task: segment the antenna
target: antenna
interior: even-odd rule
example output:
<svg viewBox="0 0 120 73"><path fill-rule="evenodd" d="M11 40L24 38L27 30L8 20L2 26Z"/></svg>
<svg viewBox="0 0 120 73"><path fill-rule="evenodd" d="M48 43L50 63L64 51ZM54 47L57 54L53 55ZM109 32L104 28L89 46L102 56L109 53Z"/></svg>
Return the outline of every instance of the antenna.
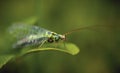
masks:
<svg viewBox="0 0 120 73"><path fill-rule="evenodd" d="M91 25L93 26L89 26L77 28L67 32L62 35L67 35L72 33L75 32L85 29L94 29L98 27L108 27L108 25Z"/></svg>

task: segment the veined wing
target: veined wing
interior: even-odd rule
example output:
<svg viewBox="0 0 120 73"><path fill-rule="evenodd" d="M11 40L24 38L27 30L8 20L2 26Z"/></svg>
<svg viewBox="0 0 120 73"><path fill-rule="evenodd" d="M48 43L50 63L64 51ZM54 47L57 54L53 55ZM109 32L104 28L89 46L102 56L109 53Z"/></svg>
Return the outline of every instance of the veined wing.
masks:
<svg viewBox="0 0 120 73"><path fill-rule="evenodd" d="M14 44L13 43L13 48L16 49L28 47L37 47L41 46L45 43L48 38L46 37L41 37L39 38L30 40L29 38L24 38L18 41Z"/></svg>
<svg viewBox="0 0 120 73"><path fill-rule="evenodd" d="M18 39L20 39L33 34L35 35L39 35L40 38L40 36L43 37L46 33L46 32L50 31L43 28L37 26L24 24L22 23L18 23L20 24L14 24L10 27L9 28L8 30L10 34L14 37Z"/></svg>

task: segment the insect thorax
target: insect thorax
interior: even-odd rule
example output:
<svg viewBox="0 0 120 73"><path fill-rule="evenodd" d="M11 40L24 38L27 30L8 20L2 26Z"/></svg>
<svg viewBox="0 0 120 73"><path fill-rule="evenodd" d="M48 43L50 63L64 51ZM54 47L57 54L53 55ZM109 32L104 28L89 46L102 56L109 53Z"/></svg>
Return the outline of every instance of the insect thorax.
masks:
<svg viewBox="0 0 120 73"><path fill-rule="evenodd" d="M63 40L62 37L63 35L58 34L54 32L48 32L47 36L48 34L48 40L47 40L49 43L58 42L61 40Z"/></svg>

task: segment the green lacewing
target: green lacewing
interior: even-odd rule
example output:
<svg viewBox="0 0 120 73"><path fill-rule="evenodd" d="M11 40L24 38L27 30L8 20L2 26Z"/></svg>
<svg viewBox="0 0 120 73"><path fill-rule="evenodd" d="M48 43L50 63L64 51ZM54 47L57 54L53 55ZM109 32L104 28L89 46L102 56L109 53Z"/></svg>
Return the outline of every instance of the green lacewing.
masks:
<svg viewBox="0 0 120 73"><path fill-rule="evenodd" d="M18 39L14 45L13 43L13 48L22 48L30 46L41 46L45 43L47 42L50 43L58 42L62 40L63 41L65 41L66 37L66 35L70 34L79 30L84 29L93 28L93 26L84 27L78 28L69 32L68 32L64 34L59 34L55 32L53 32L49 30L42 28L38 26L33 25L29 25L21 23L17 24L13 24L9 29L9 33L13 35L14 37Z"/></svg>

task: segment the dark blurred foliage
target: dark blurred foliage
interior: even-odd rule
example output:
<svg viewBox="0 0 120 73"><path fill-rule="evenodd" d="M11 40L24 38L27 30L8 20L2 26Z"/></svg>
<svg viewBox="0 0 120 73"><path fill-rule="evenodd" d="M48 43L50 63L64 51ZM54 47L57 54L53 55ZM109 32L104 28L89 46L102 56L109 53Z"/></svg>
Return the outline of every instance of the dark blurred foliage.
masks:
<svg viewBox="0 0 120 73"><path fill-rule="evenodd" d="M22 21L20 20L26 19L32 16L35 16L39 18L37 25L38 25L45 28L62 34L69 30L80 27L96 25L104 25L103 27L99 28L99 27L94 30L85 29L67 36L67 41L72 42L79 46L81 51L78 55L75 56L69 55L65 53L54 51L46 51L39 53L28 55L22 58L19 58L14 61L10 62L6 65L0 70L1 73L120 73L120 1L118 0L0 0L0 37L1 37L0 41L0 45L6 45L6 47L9 41L5 42L2 41L4 41L3 37L7 37L4 34L6 29L12 24L12 23Z"/></svg>

